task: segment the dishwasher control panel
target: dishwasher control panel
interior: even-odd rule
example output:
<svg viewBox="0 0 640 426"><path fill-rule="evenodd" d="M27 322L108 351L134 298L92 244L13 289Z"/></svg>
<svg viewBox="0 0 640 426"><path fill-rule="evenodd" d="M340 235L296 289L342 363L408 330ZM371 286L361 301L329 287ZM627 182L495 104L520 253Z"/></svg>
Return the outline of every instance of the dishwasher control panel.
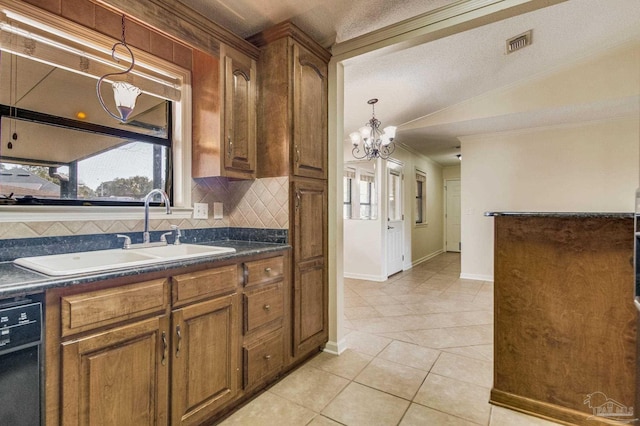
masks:
<svg viewBox="0 0 640 426"><path fill-rule="evenodd" d="M30 300L22 301L3 301L0 305L0 352L4 352L19 347L33 343L39 343L41 339L42 327L42 304L39 302L34 302Z"/></svg>

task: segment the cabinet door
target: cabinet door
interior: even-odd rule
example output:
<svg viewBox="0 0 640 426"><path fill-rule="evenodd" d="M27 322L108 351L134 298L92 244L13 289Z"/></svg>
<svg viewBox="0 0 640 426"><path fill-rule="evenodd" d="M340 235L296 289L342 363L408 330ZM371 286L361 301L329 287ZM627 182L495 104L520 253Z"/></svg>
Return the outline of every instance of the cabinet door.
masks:
<svg viewBox="0 0 640 426"><path fill-rule="evenodd" d="M256 62L245 56L227 49L224 58L225 93L224 116L224 142L225 146L224 165L228 175L232 176L236 173L241 173L241 177L255 178L256 162Z"/></svg>
<svg viewBox="0 0 640 426"><path fill-rule="evenodd" d="M165 315L120 327L62 344L62 425L108 425L119 426L128 424L143 425L167 425L168 391L168 320Z"/></svg>
<svg viewBox="0 0 640 426"><path fill-rule="evenodd" d="M327 149L328 138L327 121L327 66L323 61L301 46L294 43L293 48L293 150L293 174L299 176L326 179Z"/></svg>
<svg viewBox="0 0 640 426"><path fill-rule="evenodd" d="M294 208L294 292L293 341L294 356L299 356L326 343L328 336L328 288L326 266L327 236L327 190L325 181L305 180L297 180L293 182Z"/></svg>
<svg viewBox="0 0 640 426"><path fill-rule="evenodd" d="M239 312L238 294L234 294L192 305L173 311L172 322L172 425L187 425L200 424L237 395L240 381L240 340L238 316Z"/></svg>

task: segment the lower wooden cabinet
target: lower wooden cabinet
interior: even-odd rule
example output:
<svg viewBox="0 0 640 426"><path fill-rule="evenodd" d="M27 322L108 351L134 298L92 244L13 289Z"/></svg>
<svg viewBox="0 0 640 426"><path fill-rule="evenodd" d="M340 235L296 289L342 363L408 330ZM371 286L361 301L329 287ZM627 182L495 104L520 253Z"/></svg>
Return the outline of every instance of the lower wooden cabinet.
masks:
<svg viewBox="0 0 640 426"><path fill-rule="evenodd" d="M168 316L161 316L144 320L91 335L62 344L62 386L61 417L63 425L163 425L168 423L168 384L169 372L166 333L168 329Z"/></svg>
<svg viewBox="0 0 640 426"><path fill-rule="evenodd" d="M233 294L202 302L172 311L172 405L172 425L198 425L210 417L237 396L239 389L239 330L238 317L239 311L238 294Z"/></svg>
<svg viewBox="0 0 640 426"><path fill-rule="evenodd" d="M187 269L181 274L168 277L152 273L147 281L115 280L83 286L55 289L47 291L46 382L46 426L67 425L199 425L216 420L233 406L265 386L283 372L291 353L291 308L288 269L290 256L280 254L255 256L242 263L228 263L208 269Z"/></svg>

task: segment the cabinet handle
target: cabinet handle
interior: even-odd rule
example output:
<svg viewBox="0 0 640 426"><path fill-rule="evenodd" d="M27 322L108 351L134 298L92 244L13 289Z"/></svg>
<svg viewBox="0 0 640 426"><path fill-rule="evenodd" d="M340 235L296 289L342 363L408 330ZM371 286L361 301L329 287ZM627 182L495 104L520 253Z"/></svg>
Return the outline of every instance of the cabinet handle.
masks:
<svg viewBox="0 0 640 426"><path fill-rule="evenodd" d="M177 356L178 358L181 347L181 343L182 339L181 329L179 325L177 325L176 328L177 339L176 358Z"/></svg>
<svg viewBox="0 0 640 426"><path fill-rule="evenodd" d="M300 192L298 191L296 191L296 199L295 208L296 210L299 209L301 200Z"/></svg>
<svg viewBox="0 0 640 426"><path fill-rule="evenodd" d="M233 144L230 134L228 137L228 156L230 157L232 156L233 148Z"/></svg>
<svg viewBox="0 0 640 426"><path fill-rule="evenodd" d="M273 270L269 267L267 267L266 269L265 267L265 272L268 273L269 273Z"/></svg>
<svg viewBox="0 0 640 426"><path fill-rule="evenodd" d="M264 358L265 360L269 361L271 359L271 355L265 355Z"/></svg>
<svg viewBox="0 0 640 426"><path fill-rule="evenodd" d="M297 163L301 162L300 161L300 151L298 146L296 144L295 149L296 154L295 161Z"/></svg>
<svg viewBox="0 0 640 426"><path fill-rule="evenodd" d="M265 311L270 311L271 307L268 303L267 305L264 305L263 308Z"/></svg>
<svg viewBox="0 0 640 426"><path fill-rule="evenodd" d="M168 353L168 345L167 340L166 333L164 330L162 333L163 353L161 363L163 366L166 365L166 361Z"/></svg>

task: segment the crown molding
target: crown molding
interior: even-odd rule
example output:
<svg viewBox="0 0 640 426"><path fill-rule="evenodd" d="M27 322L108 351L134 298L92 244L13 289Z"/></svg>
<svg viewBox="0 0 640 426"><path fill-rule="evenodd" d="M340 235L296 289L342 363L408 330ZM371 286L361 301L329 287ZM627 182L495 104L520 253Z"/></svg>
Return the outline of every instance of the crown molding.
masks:
<svg viewBox="0 0 640 426"><path fill-rule="evenodd" d="M385 48L399 49L408 47L434 40L456 33L510 17L567 1L568 0L461 0L451 5L442 7L358 37L334 45L331 50L335 60L345 60L366 53Z"/></svg>
<svg viewBox="0 0 640 426"><path fill-rule="evenodd" d="M281 38L290 37L304 46L326 62L329 62L331 57L331 53L310 37L294 24L290 21L285 21L250 37L247 40L254 45L258 47L262 47Z"/></svg>

